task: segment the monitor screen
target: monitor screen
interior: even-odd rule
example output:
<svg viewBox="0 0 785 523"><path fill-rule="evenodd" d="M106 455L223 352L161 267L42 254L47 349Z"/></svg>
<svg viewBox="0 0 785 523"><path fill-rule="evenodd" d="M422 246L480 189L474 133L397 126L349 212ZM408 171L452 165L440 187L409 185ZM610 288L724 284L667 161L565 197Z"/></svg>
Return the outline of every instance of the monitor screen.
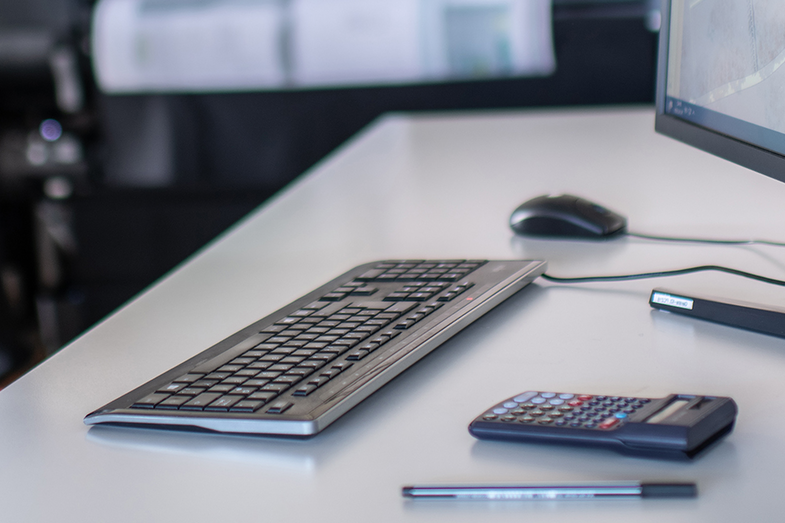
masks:
<svg viewBox="0 0 785 523"><path fill-rule="evenodd" d="M662 133L785 182L785 66L785 3L781 0L663 0L658 72L656 129Z"/></svg>

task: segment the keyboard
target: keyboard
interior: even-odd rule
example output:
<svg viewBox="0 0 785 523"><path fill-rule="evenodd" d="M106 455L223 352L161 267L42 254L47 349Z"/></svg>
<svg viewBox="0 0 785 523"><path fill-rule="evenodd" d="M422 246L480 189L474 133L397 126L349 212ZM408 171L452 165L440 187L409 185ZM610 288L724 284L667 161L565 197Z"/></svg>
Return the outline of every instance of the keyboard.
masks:
<svg viewBox="0 0 785 523"><path fill-rule="evenodd" d="M378 389L469 324L545 272L545 262L526 260L498 261L476 260L389 260L361 265L231 336L86 416L85 423L266 435L313 436Z"/></svg>

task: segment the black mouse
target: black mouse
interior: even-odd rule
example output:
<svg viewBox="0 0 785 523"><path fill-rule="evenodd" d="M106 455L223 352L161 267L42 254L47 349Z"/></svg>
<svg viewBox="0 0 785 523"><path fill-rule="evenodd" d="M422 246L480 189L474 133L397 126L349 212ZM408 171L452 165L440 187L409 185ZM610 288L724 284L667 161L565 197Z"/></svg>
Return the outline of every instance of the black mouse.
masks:
<svg viewBox="0 0 785 523"><path fill-rule="evenodd" d="M627 222L626 218L597 204L576 196L566 194L558 196L540 196L524 202L510 216L510 226L517 234L528 236L592 239L603 239L623 235L626 231Z"/></svg>

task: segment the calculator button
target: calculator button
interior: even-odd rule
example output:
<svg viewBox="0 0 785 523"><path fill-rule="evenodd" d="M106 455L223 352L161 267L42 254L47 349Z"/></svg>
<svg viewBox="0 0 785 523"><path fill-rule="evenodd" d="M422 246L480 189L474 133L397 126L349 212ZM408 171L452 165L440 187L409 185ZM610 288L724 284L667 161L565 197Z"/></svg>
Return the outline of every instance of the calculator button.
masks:
<svg viewBox="0 0 785 523"><path fill-rule="evenodd" d="M599 424L599 428L603 429L607 429L611 428L619 423L620 420L617 418L608 418Z"/></svg>
<svg viewBox="0 0 785 523"><path fill-rule="evenodd" d="M568 403L569 406L577 407L583 405L583 401L579 400L573 400Z"/></svg>
<svg viewBox="0 0 785 523"><path fill-rule="evenodd" d="M546 399L542 397L536 397L531 400L531 403L536 404L541 404L546 402Z"/></svg>
<svg viewBox="0 0 785 523"><path fill-rule="evenodd" d="M554 424L558 426L563 426L567 425L568 422L562 419L561 420L557 420Z"/></svg>
<svg viewBox="0 0 785 523"><path fill-rule="evenodd" d="M593 422L589 422L584 425L585 428L592 429L597 427L597 424Z"/></svg>
<svg viewBox="0 0 785 523"><path fill-rule="evenodd" d="M540 409L545 411L552 410L555 408L553 405L545 404L539 407Z"/></svg>
<svg viewBox="0 0 785 523"><path fill-rule="evenodd" d="M623 419L627 418L627 414L623 412L619 412L615 414L615 418L619 419Z"/></svg>
<svg viewBox="0 0 785 523"><path fill-rule="evenodd" d="M510 401L503 403L503 407L507 408L508 409L513 409L517 407L518 407L519 404L516 402Z"/></svg>
<svg viewBox="0 0 785 523"><path fill-rule="evenodd" d="M574 398L574 396L575 395L566 393L564 394L559 394L559 398L564 400L568 400Z"/></svg>
<svg viewBox="0 0 785 523"><path fill-rule="evenodd" d="M592 396L588 395L580 395L576 398L583 401L587 401L592 399Z"/></svg>
<svg viewBox="0 0 785 523"><path fill-rule="evenodd" d="M483 419L486 420L490 421L496 419L498 416L494 414L487 414L483 416Z"/></svg>
<svg viewBox="0 0 785 523"><path fill-rule="evenodd" d="M583 424L579 421L574 421L570 423L571 428L572 427L581 427L582 425Z"/></svg>
<svg viewBox="0 0 785 523"><path fill-rule="evenodd" d="M545 412L541 410L532 410L534 411L530 411L530 416L537 417L541 416L545 414Z"/></svg>
<svg viewBox="0 0 785 523"><path fill-rule="evenodd" d="M553 398L557 395L554 393L550 392L547 392L540 394L540 396L547 399Z"/></svg>
<svg viewBox="0 0 785 523"><path fill-rule="evenodd" d="M562 405L564 402L564 400L562 399L552 399L548 402L552 405L559 406L557 405Z"/></svg>
<svg viewBox="0 0 785 523"><path fill-rule="evenodd" d="M560 406L558 410L562 412L571 412L573 409L573 407L569 406Z"/></svg>
<svg viewBox="0 0 785 523"><path fill-rule="evenodd" d="M537 392L525 392L513 398L512 401L514 401L520 403L524 403L528 401L532 398L536 396L537 396Z"/></svg>
<svg viewBox="0 0 785 523"><path fill-rule="evenodd" d="M604 401L608 399L607 396L596 396L596 399L602 401Z"/></svg>
<svg viewBox="0 0 785 523"><path fill-rule="evenodd" d="M542 417L544 418L540 418L538 421L539 424L549 424L553 422L553 419L549 417Z"/></svg>
<svg viewBox="0 0 785 523"><path fill-rule="evenodd" d="M505 415L500 418L502 422L509 422L514 421L517 419L516 416L509 415Z"/></svg>
<svg viewBox="0 0 785 523"><path fill-rule="evenodd" d="M510 414L518 416L521 415L525 414L526 412L525 410L520 408L517 408L510 411Z"/></svg>
<svg viewBox="0 0 785 523"><path fill-rule="evenodd" d="M508 409L499 407L500 408L497 408L493 409L493 413L500 415L506 414L508 413Z"/></svg>
<svg viewBox="0 0 785 523"><path fill-rule="evenodd" d="M530 423L534 421L535 419L534 417L528 416L524 416L519 419L519 422L524 423Z"/></svg>

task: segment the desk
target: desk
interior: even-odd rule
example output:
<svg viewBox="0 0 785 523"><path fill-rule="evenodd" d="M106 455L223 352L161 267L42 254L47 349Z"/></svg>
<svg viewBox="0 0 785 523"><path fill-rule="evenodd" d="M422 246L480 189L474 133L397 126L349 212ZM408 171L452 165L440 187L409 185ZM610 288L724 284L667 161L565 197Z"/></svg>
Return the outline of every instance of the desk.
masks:
<svg viewBox="0 0 785 523"><path fill-rule="evenodd" d="M785 186L654 133L653 111L648 108L429 116L392 116L382 119L157 284L0 393L0 518L10 522L319 521L497 521L668 522L775 521L785 510L785 497L780 492L785 461L785 418L777 417L785 390L785 340L651 310L646 301L653 286L776 304L784 290L728 275L704 273L661 280L565 286L538 281L492 311L310 440L223 436L84 426L84 415L361 262L389 258L536 258L549 260L551 275L616 274L715 263L782 278L785 267L785 250L772 247L683 245L624 238L608 242L560 242L514 238L507 225L508 215L521 201L543 193L572 192L597 201L629 217L631 229L639 232L680 235L785 239ZM736 431L694 464L623 457L610 452L479 441L467 434L466 425L490 404L527 389L657 397L672 392L734 396L741 408ZM698 499L552 502L411 502L400 498L400 486L411 483L462 482L574 481L596 479L697 480L701 491Z"/></svg>

